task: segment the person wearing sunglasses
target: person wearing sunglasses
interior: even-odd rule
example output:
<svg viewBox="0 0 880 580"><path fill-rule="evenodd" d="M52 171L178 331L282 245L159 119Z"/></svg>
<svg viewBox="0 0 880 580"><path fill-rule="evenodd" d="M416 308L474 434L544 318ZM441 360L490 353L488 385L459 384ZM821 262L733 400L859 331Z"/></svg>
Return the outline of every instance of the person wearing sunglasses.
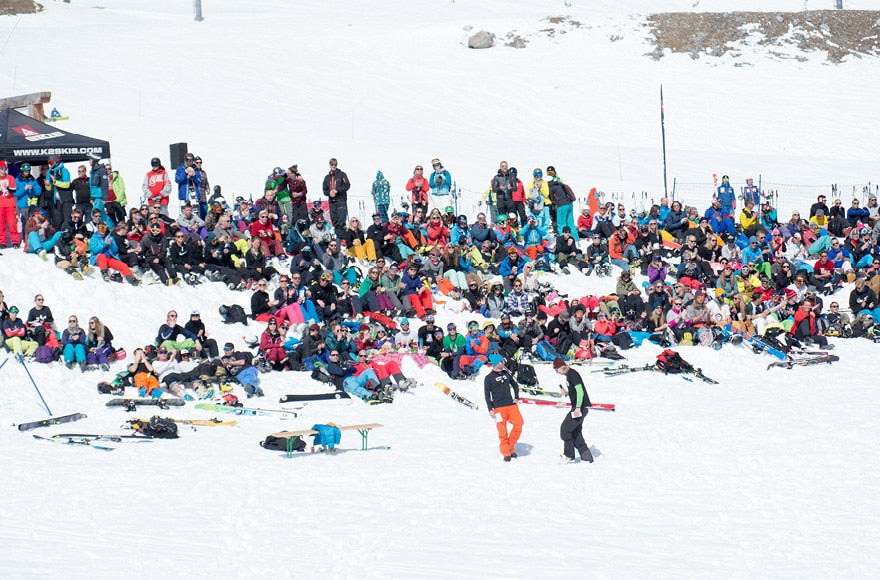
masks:
<svg viewBox="0 0 880 580"><path fill-rule="evenodd" d="M85 372L87 367L86 358L86 335L82 328L79 327L77 316L70 316L68 320L68 326L63 330L61 338L62 352L63 359L68 369L73 369L75 365L79 365L81 372Z"/></svg>
<svg viewBox="0 0 880 580"><path fill-rule="evenodd" d="M158 331L155 341L157 345L164 346L169 352L175 350L196 350L201 353L202 347L197 335L178 324L178 315L176 311L172 310L166 314L166 322L161 325Z"/></svg>
<svg viewBox="0 0 880 580"><path fill-rule="evenodd" d="M32 357L36 351L39 345L36 341L27 338L27 329L23 321L18 317L19 311L18 306L12 305L8 309L0 327L2 330L2 337L7 348L17 355L28 357ZM2 303L2 294L0 294L0 303Z"/></svg>

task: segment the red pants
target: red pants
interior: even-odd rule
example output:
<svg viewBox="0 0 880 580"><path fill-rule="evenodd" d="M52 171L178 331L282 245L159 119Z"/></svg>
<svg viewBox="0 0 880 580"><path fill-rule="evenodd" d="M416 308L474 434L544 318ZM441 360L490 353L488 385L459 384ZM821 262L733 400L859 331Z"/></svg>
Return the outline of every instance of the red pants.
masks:
<svg viewBox="0 0 880 580"><path fill-rule="evenodd" d="M500 444L499 448L502 454L506 457L515 451L515 446L521 434L524 422L519 410L518 406L516 404L493 409L496 415L496 421L499 416L501 420L496 422L496 426L498 433ZM507 423L511 423L512 428L508 434Z"/></svg>
<svg viewBox="0 0 880 580"><path fill-rule="evenodd" d="M433 305L432 301L431 292L429 289L425 288L417 294L409 294L408 296L413 308L416 311L419 318L424 318L427 309L433 309Z"/></svg>
<svg viewBox="0 0 880 580"><path fill-rule="evenodd" d="M369 362L369 368L373 369L377 376L380 380L394 375L395 374L403 374L400 365L395 361L389 360L384 362L377 362L373 361Z"/></svg>
<svg viewBox="0 0 880 580"><path fill-rule="evenodd" d="M126 264L114 258L110 258L103 254L99 254L96 259L96 264L102 272L108 268L118 271L125 277L131 276L132 272Z"/></svg>
<svg viewBox="0 0 880 580"><path fill-rule="evenodd" d="M15 205L12 206L4 206L0 207L0 245L5 245L7 242L7 228L12 245L20 245L21 239L19 229L19 222Z"/></svg>

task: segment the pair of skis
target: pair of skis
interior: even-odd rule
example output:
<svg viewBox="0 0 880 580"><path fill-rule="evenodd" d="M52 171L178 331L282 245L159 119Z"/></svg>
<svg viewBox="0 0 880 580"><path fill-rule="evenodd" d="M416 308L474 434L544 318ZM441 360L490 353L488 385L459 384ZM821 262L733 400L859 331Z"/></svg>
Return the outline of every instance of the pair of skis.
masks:
<svg viewBox="0 0 880 580"><path fill-rule="evenodd" d="M834 362L839 361L839 357L837 355L825 354L817 354L813 355L809 355L798 358L790 358L790 360L773 362L768 365L768 369L775 367L785 368L790 370L796 366L810 366L820 364L831 364Z"/></svg>
<svg viewBox="0 0 880 580"><path fill-rule="evenodd" d="M520 397L519 401L522 403L541 406L550 406L556 408L570 408L570 403L563 401L556 401L544 399L540 399L531 397ZM615 404L603 403L594 403L587 409L598 411L605 411L612 412L616 410Z"/></svg>
<svg viewBox="0 0 880 580"><path fill-rule="evenodd" d="M596 373L600 372L607 376L615 376L637 372L647 371L658 372L663 372L654 365L647 364L641 367L632 367L624 366L615 368L595 370L590 372ZM679 374L685 381L692 382L694 377L695 378L708 384L717 384L719 382L707 376L698 368L693 368L674 374Z"/></svg>

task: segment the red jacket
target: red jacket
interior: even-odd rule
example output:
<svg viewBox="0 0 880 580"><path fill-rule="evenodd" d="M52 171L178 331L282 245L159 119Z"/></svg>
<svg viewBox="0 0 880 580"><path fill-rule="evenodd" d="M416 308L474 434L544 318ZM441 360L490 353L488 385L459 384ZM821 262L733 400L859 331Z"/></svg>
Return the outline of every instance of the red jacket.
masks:
<svg viewBox="0 0 880 580"><path fill-rule="evenodd" d="M429 199L430 187L427 179L423 177L418 177L414 176L407 181L406 190L411 192L412 204L427 204ZM417 188L419 192L415 192Z"/></svg>
<svg viewBox="0 0 880 580"><path fill-rule="evenodd" d="M16 202L15 191L17 187L16 180L11 175L7 175L0 179L0 207L16 207Z"/></svg>
<svg viewBox="0 0 880 580"><path fill-rule="evenodd" d="M163 167L157 170L151 170L146 174L145 183L149 192L148 203L152 204L159 200L162 205L168 205L169 199L167 193L165 192L166 184L170 184L170 180L166 171Z"/></svg>
<svg viewBox="0 0 880 580"><path fill-rule="evenodd" d="M816 335L816 327L815 316L812 316L812 312L805 312L802 308L798 308L794 315L794 323L790 329L789 333L793 335L796 333L799 326L803 320L809 317L810 335Z"/></svg>
<svg viewBox="0 0 880 580"><path fill-rule="evenodd" d="M437 222L433 221L428 224L426 229L428 245L439 245L444 246L449 242L450 236L450 230L440 221Z"/></svg>
<svg viewBox="0 0 880 580"><path fill-rule="evenodd" d="M274 240L275 238L275 231L270 221L268 221L264 224L258 220L250 223L250 232L252 237L258 237L261 241Z"/></svg>

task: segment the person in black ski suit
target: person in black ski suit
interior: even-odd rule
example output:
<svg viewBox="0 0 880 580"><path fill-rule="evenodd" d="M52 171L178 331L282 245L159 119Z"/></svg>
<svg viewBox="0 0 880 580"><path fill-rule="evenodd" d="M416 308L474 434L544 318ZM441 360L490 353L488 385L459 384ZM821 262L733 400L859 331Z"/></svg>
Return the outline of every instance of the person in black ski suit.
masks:
<svg viewBox="0 0 880 580"><path fill-rule="evenodd" d="M583 423L591 405L590 399L579 373L568 366L562 358L556 358L553 363L554 370L559 374L565 376L567 381L567 388L571 405L570 411L566 413L565 417L560 427L560 435L564 444L562 459L566 462L573 462L575 449L579 452L582 461L593 462L593 457L585 440L582 433Z"/></svg>

